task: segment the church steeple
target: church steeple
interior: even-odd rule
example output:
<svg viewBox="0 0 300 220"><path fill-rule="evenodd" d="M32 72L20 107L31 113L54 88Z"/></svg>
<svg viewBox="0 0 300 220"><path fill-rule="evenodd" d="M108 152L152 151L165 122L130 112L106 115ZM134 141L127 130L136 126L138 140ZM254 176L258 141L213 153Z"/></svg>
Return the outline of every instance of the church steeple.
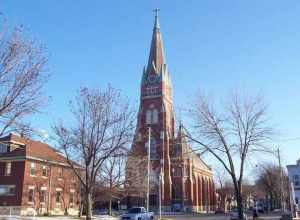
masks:
<svg viewBox="0 0 300 220"><path fill-rule="evenodd" d="M147 75L152 74L160 74L165 63L165 59L163 46L162 37L160 31L159 17L158 14L159 9L155 9L155 19L152 37L150 52L148 61L147 70L146 68Z"/></svg>
<svg viewBox="0 0 300 220"><path fill-rule="evenodd" d="M171 81L169 71L166 62L162 38L160 30L160 26L158 13L159 9L155 9L154 11L155 13L155 17L153 30L150 51L147 65L148 66L144 67L142 79L142 85L152 85L156 83L163 83L169 87L171 88Z"/></svg>

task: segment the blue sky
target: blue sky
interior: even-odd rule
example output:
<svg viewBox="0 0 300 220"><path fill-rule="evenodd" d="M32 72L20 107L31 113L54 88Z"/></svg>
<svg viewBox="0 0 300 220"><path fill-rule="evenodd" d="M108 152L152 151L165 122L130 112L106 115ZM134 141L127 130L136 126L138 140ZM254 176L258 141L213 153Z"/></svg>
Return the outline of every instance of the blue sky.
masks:
<svg viewBox="0 0 300 220"><path fill-rule="evenodd" d="M36 127L50 132L50 127L56 120L69 117L67 104L80 86L103 87L110 83L120 90L134 102L138 102L140 81L143 66L147 63L154 17L152 10L157 7L161 9L160 20L166 55L173 82L175 108L188 105L196 91L200 89L219 98L237 88L252 94L263 93L270 107L270 118L282 134L273 142L282 149L285 164L295 163L300 157L300 104L299 99L300 75L300 1L258 0L245 1L223 0L216 1L206 0L192 0L188 1L176 0L139 0L121 1L45 0L41 1L35 0L1 0L0 9L11 25L24 24L31 36L46 44L48 48L49 58L48 68L52 76L46 87L46 94L52 97L52 103L45 109L43 114L33 118L32 122Z"/></svg>

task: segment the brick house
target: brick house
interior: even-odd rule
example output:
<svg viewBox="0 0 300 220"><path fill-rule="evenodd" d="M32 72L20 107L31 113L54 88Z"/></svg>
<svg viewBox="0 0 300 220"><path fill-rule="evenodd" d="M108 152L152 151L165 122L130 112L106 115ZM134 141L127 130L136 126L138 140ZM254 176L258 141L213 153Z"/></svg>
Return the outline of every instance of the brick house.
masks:
<svg viewBox="0 0 300 220"><path fill-rule="evenodd" d="M18 215L41 215L47 213L51 215L59 215L68 214L73 215L78 214L80 199L80 189L78 180L70 167L67 163L65 157L58 151L44 143L11 134L0 139L0 215L10 213Z"/></svg>
<svg viewBox="0 0 300 220"><path fill-rule="evenodd" d="M162 205L162 209L167 211L172 210L202 212L213 211L216 206L216 195L212 169L193 151L186 138L186 131L182 123L177 128L175 122L176 122L173 104L172 86L170 74L165 58L163 45L158 16L156 15L153 31L149 57L147 66L143 69L140 91L140 102L135 137L132 146L131 154L127 163L127 172L126 176L128 184L128 189L130 196L127 197L127 206L146 205L147 178L147 165L148 149L150 149L150 194L149 205L151 209L157 210L159 205L159 196L161 196Z"/></svg>

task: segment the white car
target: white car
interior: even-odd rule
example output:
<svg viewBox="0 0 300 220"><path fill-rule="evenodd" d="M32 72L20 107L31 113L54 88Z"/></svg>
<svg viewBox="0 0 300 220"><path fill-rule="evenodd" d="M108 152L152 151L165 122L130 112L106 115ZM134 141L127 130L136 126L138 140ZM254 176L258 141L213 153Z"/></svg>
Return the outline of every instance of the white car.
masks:
<svg viewBox="0 0 300 220"><path fill-rule="evenodd" d="M120 219L123 220L153 220L154 218L154 216L153 212L147 212L145 208L143 207L136 207L129 209L129 210L127 214L122 215Z"/></svg>
<svg viewBox="0 0 300 220"><path fill-rule="evenodd" d="M239 220L239 216L238 209L233 209L232 211L231 209L230 216L230 220ZM248 220L248 218L246 214L244 212L244 220Z"/></svg>

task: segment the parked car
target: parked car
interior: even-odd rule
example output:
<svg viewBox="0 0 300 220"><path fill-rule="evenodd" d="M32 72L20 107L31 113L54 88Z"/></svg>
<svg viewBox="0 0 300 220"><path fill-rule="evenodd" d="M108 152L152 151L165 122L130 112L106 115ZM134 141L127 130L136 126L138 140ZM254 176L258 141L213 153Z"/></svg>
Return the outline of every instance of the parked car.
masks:
<svg viewBox="0 0 300 220"><path fill-rule="evenodd" d="M172 211L177 212L181 212L182 210L182 204L178 203L176 203L172 205Z"/></svg>
<svg viewBox="0 0 300 220"><path fill-rule="evenodd" d="M136 207L129 209L129 210L127 214L123 214L120 219L123 220L153 220L154 218L154 213L152 212L147 212L145 208L143 207Z"/></svg>
<svg viewBox="0 0 300 220"><path fill-rule="evenodd" d="M230 220L239 220L239 218L238 209L232 209L230 213ZM244 220L248 220L248 218L245 212L244 214Z"/></svg>
<svg viewBox="0 0 300 220"><path fill-rule="evenodd" d="M215 210L215 214L224 214L225 213L224 209L220 208L218 208Z"/></svg>
<svg viewBox="0 0 300 220"><path fill-rule="evenodd" d="M259 204L256 208L258 213L264 213L264 207L260 205Z"/></svg>

